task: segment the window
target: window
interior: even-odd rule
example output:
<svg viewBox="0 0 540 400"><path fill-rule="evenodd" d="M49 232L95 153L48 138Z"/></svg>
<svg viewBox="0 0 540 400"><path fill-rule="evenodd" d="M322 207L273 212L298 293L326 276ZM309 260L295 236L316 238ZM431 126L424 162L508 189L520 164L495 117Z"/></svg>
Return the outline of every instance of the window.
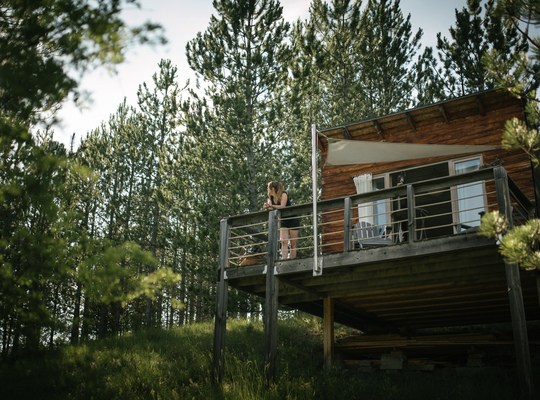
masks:
<svg viewBox="0 0 540 400"><path fill-rule="evenodd" d="M376 236L384 236L386 233L386 228L389 219L388 212L388 199L381 199L379 200L365 202L358 205L358 222L373 228ZM364 174L353 178L356 188L358 194L384 189L386 186L386 175L379 175L374 177L370 174Z"/></svg>
<svg viewBox="0 0 540 400"><path fill-rule="evenodd" d="M384 228L388 223L388 212L387 205L388 201L385 199L381 199L373 202L373 224L381 229L381 234L385 233L384 232ZM379 176L372 179L372 190L375 191L380 190L385 188L385 176Z"/></svg>
<svg viewBox="0 0 540 400"><path fill-rule="evenodd" d="M445 236L476 228L480 225L481 215L486 209L485 188L483 182L473 182L442 190L416 193L415 202L416 208L424 213L422 217L422 224L425 236L431 238ZM478 170L482 164L481 156L459 159L393 171L384 174L374 175L368 174L354 178L358 193L381 190L388 187L397 186L401 179L405 185L431 179L466 173ZM358 220L374 226L382 236L386 228L392 225L391 215L402 207L406 207L406 201L398 204L393 199L388 198L363 203L358 205Z"/></svg>
<svg viewBox="0 0 540 400"><path fill-rule="evenodd" d="M456 186L455 193L455 200L454 204L455 208L456 228L457 233L479 226L482 213L485 212L484 186L482 182L473 182ZM482 160L478 157L470 159L458 161L454 161L453 168L456 175L479 170Z"/></svg>

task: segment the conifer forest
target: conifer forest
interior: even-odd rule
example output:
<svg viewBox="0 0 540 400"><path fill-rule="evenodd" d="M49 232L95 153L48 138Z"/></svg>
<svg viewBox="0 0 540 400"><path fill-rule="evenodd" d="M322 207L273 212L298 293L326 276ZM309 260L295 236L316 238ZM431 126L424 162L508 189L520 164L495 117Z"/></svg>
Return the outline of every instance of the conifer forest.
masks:
<svg viewBox="0 0 540 400"><path fill-rule="evenodd" d="M84 101L77 77L94 67L122 63L128 42L140 46L159 46L167 39L157 20L132 28L121 19L121 11L134 0L97 1L81 0L23 2L10 0L0 2L0 287L0 359L33 350L123 334L150 327L167 328L214 319L220 218L262 210L268 180L284 181L296 204L311 201L311 123L324 128L367 119L512 83L500 77L520 75L521 89L531 92L540 84L539 42L529 34L538 28L540 11L538 1L470 0L457 13L448 35L438 34L435 47L423 46L423 29L413 30L409 15L403 13L399 0L311 0L308 19L286 22L279 0L214 0L214 11L206 27L188 42L184 53L198 81L188 82L169 59L161 59L153 75L139 85L136 104L122 103L78 143L67 146L54 140L55 113L67 98ZM234 317L261 318L261 299L230 290L228 312ZM526 68L516 64L528 54Z"/></svg>

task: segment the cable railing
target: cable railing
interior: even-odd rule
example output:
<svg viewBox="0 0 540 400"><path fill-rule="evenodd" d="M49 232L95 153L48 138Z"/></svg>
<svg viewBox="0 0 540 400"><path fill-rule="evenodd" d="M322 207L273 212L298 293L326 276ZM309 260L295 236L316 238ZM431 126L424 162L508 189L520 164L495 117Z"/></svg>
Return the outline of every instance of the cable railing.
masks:
<svg viewBox="0 0 540 400"><path fill-rule="evenodd" d="M297 205L269 213L264 211L227 218L228 231L221 236L225 239L226 268L266 264L269 249L274 246L273 260L287 259L281 252L279 227L282 222L289 219L298 218L300 222L296 244L297 259L312 257L315 250L320 255L361 250L368 248L398 245L436 238L477 232L484 213L500 209L507 193L511 211L513 224L521 224L532 216L533 209L532 204L508 177L502 167L492 167L459 175L433 179L335 199L318 201L317 238L313 234L312 204ZM274 238L269 237L270 228L273 223L277 224Z"/></svg>

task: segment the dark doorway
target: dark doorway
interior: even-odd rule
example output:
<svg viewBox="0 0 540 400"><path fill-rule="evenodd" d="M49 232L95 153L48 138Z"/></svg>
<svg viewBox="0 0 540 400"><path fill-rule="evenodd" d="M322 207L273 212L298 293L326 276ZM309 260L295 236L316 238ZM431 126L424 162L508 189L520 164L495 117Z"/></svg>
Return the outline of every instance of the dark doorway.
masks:
<svg viewBox="0 0 540 400"><path fill-rule="evenodd" d="M424 230L422 238L431 238L453 234L453 220L451 194L450 189L433 193L416 193L416 197L417 217L422 219L422 224L417 223L418 227L423 224ZM399 184L409 184L436 178L449 176L449 166L447 162L443 163L426 166L417 167L402 171L397 171L390 174L390 179L393 187ZM394 207L398 206L395 203Z"/></svg>

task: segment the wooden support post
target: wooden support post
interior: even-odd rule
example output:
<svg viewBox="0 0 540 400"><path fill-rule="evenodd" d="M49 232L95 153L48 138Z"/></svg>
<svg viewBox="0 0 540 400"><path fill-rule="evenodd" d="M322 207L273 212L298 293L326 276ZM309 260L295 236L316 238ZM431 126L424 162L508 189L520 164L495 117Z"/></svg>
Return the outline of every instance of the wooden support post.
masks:
<svg viewBox="0 0 540 400"><path fill-rule="evenodd" d="M416 239L416 219L415 208L416 210L415 202L415 198L414 187L410 183L407 187L407 196L408 218L408 223L407 227L408 233L408 242L413 243Z"/></svg>
<svg viewBox="0 0 540 400"><path fill-rule="evenodd" d="M324 297L323 302L323 341L324 363L325 367L331 367L333 363L334 351L334 303L333 298L329 297Z"/></svg>
<svg viewBox="0 0 540 400"><path fill-rule="evenodd" d="M275 381L276 373L277 332L278 294L278 282L274 272L274 267L278 249L278 210L269 212L267 261L266 270L266 286L265 309L264 321L265 323L265 361L264 365L266 384L269 385Z"/></svg>
<svg viewBox="0 0 540 400"><path fill-rule="evenodd" d="M531 366L530 354L527 330L527 323L525 314L519 269L518 265L505 262L506 279L507 281L513 333L516 356L517 368L517 373L520 389L522 399L533 399L534 395ZM512 209L508 184L507 174L503 167L499 167L494 168L494 173L499 210L506 218L510 229L513 225L512 216Z"/></svg>
<svg viewBox="0 0 540 400"><path fill-rule="evenodd" d="M536 218L540 218L540 165L535 165L531 160L531 166L533 177L534 190L535 204L535 208ZM535 156L539 158L540 160L540 152L535 152Z"/></svg>
<svg viewBox="0 0 540 400"><path fill-rule="evenodd" d="M228 253L230 228L227 219L222 219L220 223L220 242L219 265L219 273L217 286L215 324L214 332L213 355L213 361L212 380L214 384L218 384L222 382L224 371L224 360L225 340L227 313L227 299L228 285L226 277L226 269L228 265Z"/></svg>
<svg viewBox="0 0 540 400"><path fill-rule="evenodd" d="M540 306L540 273L538 270L536 273L537 295L539 304Z"/></svg>
<svg viewBox="0 0 540 400"><path fill-rule="evenodd" d="M349 196L344 199L344 246L343 251L346 252L350 251L351 243L351 235L350 235L352 223L351 224L352 219L351 206L351 200Z"/></svg>

